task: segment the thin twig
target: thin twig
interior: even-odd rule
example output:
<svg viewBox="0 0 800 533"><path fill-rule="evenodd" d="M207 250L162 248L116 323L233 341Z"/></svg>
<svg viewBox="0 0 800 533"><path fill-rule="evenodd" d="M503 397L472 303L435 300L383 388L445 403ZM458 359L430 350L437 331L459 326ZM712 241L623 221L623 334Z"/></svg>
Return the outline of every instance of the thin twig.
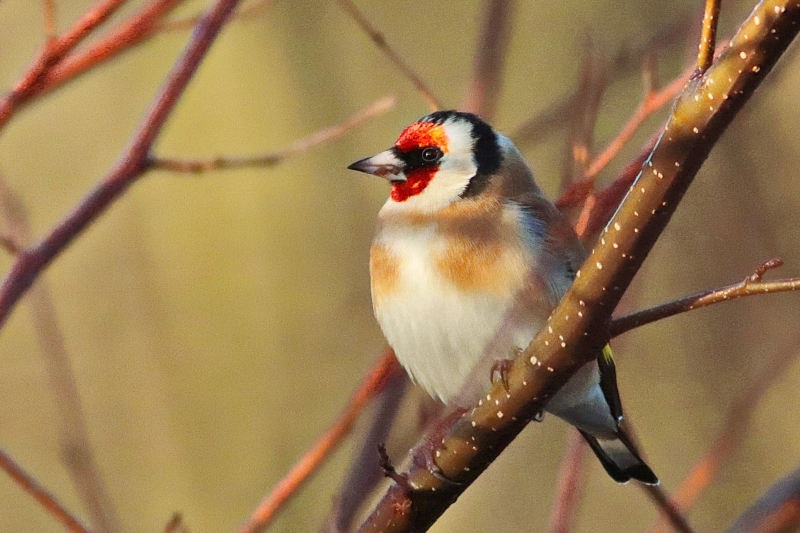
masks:
<svg viewBox="0 0 800 533"><path fill-rule="evenodd" d="M92 518L91 522L97 531L111 533L121 531L121 526L95 459L89 437L89 433L80 403L80 399L64 339L59 325L51 292L45 279L41 279L31 287L28 297L34 327L44 361L51 389L58 413L58 429L61 454L75 488ZM0 212L4 216L6 229L17 250L22 250L30 239L30 232L27 211L21 200L0 175Z"/></svg>
<svg viewBox="0 0 800 533"><path fill-rule="evenodd" d="M622 47L611 60L608 75L610 79L618 79L622 76L641 68L642 63L648 55L652 55L654 50L675 42L685 37L687 33L687 25L684 17L677 17L677 22L666 27L640 45L631 47ZM568 124L564 117L568 117L580 99L576 92L557 102L549 104L544 110L525 122L512 133L510 137L519 148L537 143L546 136L558 130Z"/></svg>
<svg viewBox="0 0 800 533"><path fill-rule="evenodd" d="M606 147L602 152L595 157L584 174L582 180L588 182L593 182L597 176L620 151L647 118L673 100L684 86L689 76L689 71L678 77L663 89L647 93L640 105L617 135Z"/></svg>
<svg viewBox="0 0 800 533"><path fill-rule="evenodd" d="M375 451L379 445L387 441L390 431L395 425L395 419L405 392L410 382L405 372L399 371L393 375L375 400L375 405L369 420L369 427L351 460L351 465L327 519L323 523L319 533L339 533L351 530L352 523L361 504L367 500L370 493L383 478L379 465L375 458ZM377 364L383 364L380 359Z"/></svg>
<svg viewBox="0 0 800 533"><path fill-rule="evenodd" d="M60 504L52 494L43 487L5 452L0 449L0 469L6 472L9 477L26 492L30 494L37 502L67 530L73 533L90 533L89 529L84 526L68 511Z"/></svg>
<svg viewBox="0 0 800 533"><path fill-rule="evenodd" d="M576 105L570 114L565 155L560 188L564 190L580 176L584 174L588 165L594 139L594 132L599 110L607 85L607 66L592 43L589 42L583 47L585 51L578 84Z"/></svg>
<svg viewBox="0 0 800 533"><path fill-rule="evenodd" d="M800 278L792 278L773 281L762 281L761 277L766 270L780 266L782 261L773 259L763 264L757 271L740 282L723 287L704 291L697 293L647 309L636 312L613 320L609 326L610 335L614 337L635 328L669 317L692 310L715 304L733 300L738 298L760 294L775 293L794 291L800 289Z"/></svg>
<svg viewBox="0 0 800 533"><path fill-rule="evenodd" d="M317 470L348 433L364 408L374 396L382 390L392 376L402 372L393 352L387 348L379 362L364 378L351 397L347 405L335 422L304 455L273 489L271 493L261 501L251 515L247 523L239 529L239 533L257 533L263 531L275 518L278 512L297 491Z"/></svg>
<svg viewBox="0 0 800 533"><path fill-rule="evenodd" d="M46 236L39 242L20 253L0 286L0 327L4 324L20 297L24 294L39 275L85 228L95 220L148 169L149 151L164 123L229 15L239 0L216 0L209 9L192 35L182 55L177 61L163 86L133 137L130 144L115 165L92 191Z"/></svg>
<svg viewBox="0 0 800 533"><path fill-rule="evenodd" d="M716 38L716 34L721 3L721 0L706 0L701 37L698 49L697 64L697 70L698 74L702 74L706 72L713 62Z"/></svg>
<svg viewBox="0 0 800 533"><path fill-rule="evenodd" d="M240 6L231 17L231 20L235 20L239 21L251 19L263 13L272 1L270 0L255 0L249 4ZM174 20L165 20L157 22L154 26L154 29L159 32L183 31L191 29L195 26L200 17L200 15Z"/></svg>
<svg viewBox="0 0 800 533"><path fill-rule="evenodd" d="M726 418L716 437L705 455L697 462L674 495L673 500L678 507L685 511L691 508L716 478L720 470L741 446L747 433L747 428L760 401L773 384L786 375L788 368L795 363L800 355L800 337L795 336L775 350L765 366L746 388L741 391L729 406ZM650 533L667 533L668 529L667 524L661 523L651 528Z"/></svg>
<svg viewBox="0 0 800 533"><path fill-rule="evenodd" d="M432 111L440 110L442 106L439 101L421 78L389 44L382 33L378 31L359 9L352 0L336 0L339 4L351 17L370 38L379 49L395 66L406 78L410 80L420 95Z"/></svg>
<svg viewBox="0 0 800 533"><path fill-rule="evenodd" d="M45 37L48 42L53 42L57 37L57 21L56 8L54 0L43 0L44 26L44 31Z"/></svg>
<svg viewBox="0 0 800 533"><path fill-rule="evenodd" d="M787 533L793 531L797 531L800 524L800 468L797 468L772 486L755 502L745 510L730 528L725 533Z"/></svg>
<svg viewBox="0 0 800 533"><path fill-rule="evenodd" d="M233 157L221 157L206 159L180 159L155 157L151 159L150 164L152 168L176 172L191 173L199 173L216 170L230 169L248 167L270 167L283 162L286 158L307 152L311 149L339 138L363 123L385 113L396 105L397 98L391 95L378 100L367 107L357 112L344 121L314 133L291 144L287 149L255 156Z"/></svg>
<svg viewBox="0 0 800 533"><path fill-rule="evenodd" d="M13 90L0 99L0 130L11 119L14 114L35 98L56 88L123 51L131 48L153 34L155 22L178 4L182 0L152 0L138 13L120 24L106 35L80 50L73 53L72 49L111 14L112 8L119 7L117 1L105 1L101 0L66 32L43 51L16 84Z"/></svg>
<svg viewBox="0 0 800 533"><path fill-rule="evenodd" d="M561 462L555 494L550 514L548 530L551 533L569 533L572 529L577 520L578 512L578 507L584 486L585 473L586 443L581 434L575 428L570 428L564 455Z"/></svg>
<svg viewBox="0 0 800 533"><path fill-rule="evenodd" d="M472 77L470 87L462 100L461 109L481 116L489 122L494 116L502 86L501 82L504 69L513 18L515 4L514 0L485 0L483 23L474 56Z"/></svg>
<svg viewBox="0 0 800 533"><path fill-rule="evenodd" d="M693 533L693 530L686 520L681 511L677 506L669 497L660 485L642 485L642 488L655 504L661 511L663 517L667 520L674 530L684 533Z"/></svg>

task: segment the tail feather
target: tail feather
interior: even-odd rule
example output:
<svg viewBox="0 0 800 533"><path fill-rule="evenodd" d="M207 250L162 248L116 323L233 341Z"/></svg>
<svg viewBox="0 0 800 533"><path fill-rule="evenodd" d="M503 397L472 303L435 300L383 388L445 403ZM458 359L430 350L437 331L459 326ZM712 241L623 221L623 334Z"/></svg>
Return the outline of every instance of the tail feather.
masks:
<svg viewBox="0 0 800 533"><path fill-rule="evenodd" d="M625 483L632 479L651 485L658 485L659 481L657 477L645 462L640 457L634 445L620 429L616 435L608 437L596 436L581 430L581 433L592 449L609 475L618 483Z"/></svg>

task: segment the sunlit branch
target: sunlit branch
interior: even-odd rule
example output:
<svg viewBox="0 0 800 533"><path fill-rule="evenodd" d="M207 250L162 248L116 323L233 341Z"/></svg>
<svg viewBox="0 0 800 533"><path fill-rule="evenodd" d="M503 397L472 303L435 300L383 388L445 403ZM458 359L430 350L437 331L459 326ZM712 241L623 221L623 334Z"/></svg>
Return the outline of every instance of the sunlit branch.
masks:
<svg viewBox="0 0 800 533"><path fill-rule="evenodd" d="M716 38L716 34L721 4L721 0L706 0L700 44L698 48L697 65L697 70L699 74L703 73L710 67L713 62Z"/></svg>

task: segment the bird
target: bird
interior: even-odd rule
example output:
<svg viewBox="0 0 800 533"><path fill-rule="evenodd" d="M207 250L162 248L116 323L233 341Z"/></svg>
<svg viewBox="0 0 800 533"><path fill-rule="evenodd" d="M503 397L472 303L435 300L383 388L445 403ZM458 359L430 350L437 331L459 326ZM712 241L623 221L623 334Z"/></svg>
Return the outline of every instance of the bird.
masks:
<svg viewBox="0 0 800 533"><path fill-rule="evenodd" d="M587 254L568 219L549 201L535 182L532 171L515 145L475 114L451 110L430 113L405 128L390 149L351 164L348 168L387 179L391 186L389 197L379 212L369 260L373 311L386 339L410 377L430 395L453 407L469 408L489 389L498 363L510 359L527 347L571 284ZM607 346L581 368L545 406L545 410L578 428L611 478L622 484L632 479L648 484L660 483L620 424L623 416L611 348Z"/></svg>

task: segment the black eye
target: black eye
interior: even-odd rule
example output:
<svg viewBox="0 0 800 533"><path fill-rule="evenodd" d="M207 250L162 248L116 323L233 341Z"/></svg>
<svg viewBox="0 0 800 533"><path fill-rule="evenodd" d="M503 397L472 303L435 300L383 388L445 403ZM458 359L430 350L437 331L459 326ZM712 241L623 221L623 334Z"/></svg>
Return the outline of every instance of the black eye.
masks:
<svg viewBox="0 0 800 533"><path fill-rule="evenodd" d="M442 152L439 148L429 147L422 150L421 155L422 160L426 163L432 163L438 161L442 156Z"/></svg>

